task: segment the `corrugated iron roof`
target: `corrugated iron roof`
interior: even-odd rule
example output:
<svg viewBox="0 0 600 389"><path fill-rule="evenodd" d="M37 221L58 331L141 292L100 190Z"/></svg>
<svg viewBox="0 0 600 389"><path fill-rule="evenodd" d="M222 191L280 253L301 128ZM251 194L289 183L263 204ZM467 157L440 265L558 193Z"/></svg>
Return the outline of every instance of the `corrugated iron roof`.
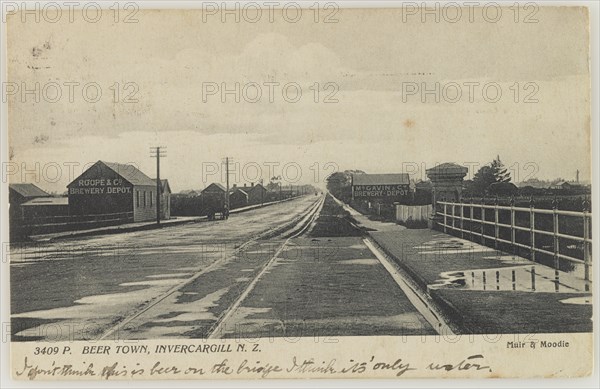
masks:
<svg viewBox="0 0 600 389"><path fill-rule="evenodd" d="M135 166L130 164L126 164L116 163L111 162L99 161L118 174L132 184L135 185L153 186L156 185L156 181L152 179L145 174Z"/></svg>
<svg viewBox="0 0 600 389"><path fill-rule="evenodd" d="M21 183L17 184L9 184L9 189L13 190L19 194L24 197L50 197L51 195L35 185L30 183Z"/></svg>
<svg viewBox="0 0 600 389"><path fill-rule="evenodd" d="M410 185L410 179L408 173L397 173L395 174L353 174L352 176L353 178L352 185Z"/></svg>
<svg viewBox="0 0 600 389"><path fill-rule="evenodd" d="M40 198L35 198L26 202L23 203L22 206L29 206L50 205L60 205L67 206L68 204L68 197L42 197Z"/></svg>

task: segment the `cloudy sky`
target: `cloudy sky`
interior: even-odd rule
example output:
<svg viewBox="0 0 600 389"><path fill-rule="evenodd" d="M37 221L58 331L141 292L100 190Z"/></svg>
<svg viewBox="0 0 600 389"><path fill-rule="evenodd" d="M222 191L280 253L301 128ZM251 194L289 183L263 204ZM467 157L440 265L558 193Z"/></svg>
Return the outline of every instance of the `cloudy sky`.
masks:
<svg viewBox="0 0 600 389"><path fill-rule="evenodd" d="M274 173L293 181L298 165L302 172L300 183L319 181L334 169L359 169L373 173L391 173L432 167L435 163L451 161L464 164L485 164L499 154L518 182L529 177L574 179L577 168L584 180L590 176L588 32L586 10L577 8L541 8L536 15L537 23L516 23L506 8L500 21L490 24L477 11L472 22L465 16L457 23L422 21L416 16L403 21L401 10L345 10L335 13L336 23L315 22L313 13L305 11L297 23L289 23L276 11L274 23L264 14L256 24L230 17L224 24L218 15L203 18L200 11L141 11L136 14L137 23L114 22L114 15L106 12L98 23L89 23L77 12L72 23L64 14L57 23L22 21L18 14L8 20L8 80L20 89L9 98L9 132L14 164L32 169L39 162L44 188L61 192L72 177L65 167L57 180L54 167L100 160L135 164L152 177L155 167L148 148L157 145L168 147L161 176L168 178L174 191L204 187L207 182L220 181L220 176L202 175L226 156L234 157L236 182L258 180L257 165L265 181L271 175L268 166L277 163ZM232 95L206 95L206 87L233 88L240 87L240 102ZM83 86L92 84L85 97L95 98L94 84L103 94L96 103L84 100ZM39 103L33 94L22 94L23 89L34 89L37 82L41 91ZM301 96L291 87L283 97L283 85L300 85ZM436 90L441 101L436 102L435 93L421 96L422 88ZM249 85L259 85L262 97L254 103L257 89ZM60 85L62 95L57 98L55 85ZM23 177L15 174L12 181L19 182ZM463 94L455 103L457 90ZM125 98L135 91L131 102Z"/></svg>

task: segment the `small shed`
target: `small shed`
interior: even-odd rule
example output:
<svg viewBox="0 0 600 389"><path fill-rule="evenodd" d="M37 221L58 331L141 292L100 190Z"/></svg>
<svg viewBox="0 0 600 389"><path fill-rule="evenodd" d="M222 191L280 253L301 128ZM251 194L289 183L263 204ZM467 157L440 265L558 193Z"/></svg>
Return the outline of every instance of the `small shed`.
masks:
<svg viewBox="0 0 600 389"><path fill-rule="evenodd" d="M21 204L34 198L51 197L51 195L40 188L34 184L30 183L20 183L18 184L9 184L9 203L12 205L17 204L15 205Z"/></svg>
<svg viewBox="0 0 600 389"><path fill-rule="evenodd" d="M229 199L230 201L230 206L232 209L247 206L249 203L249 195L245 190L238 188L236 188L230 195Z"/></svg>
<svg viewBox="0 0 600 389"><path fill-rule="evenodd" d="M162 220L166 220L170 219L171 213L171 196L172 192L169 183L167 179L161 179L161 183L160 206L160 217ZM156 179L153 180L156 182Z"/></svg>
<svg viewBox="0 0 600 389"><path fill-rule="evenodd" d="M41 222L43 218L52 218L62 216L69 216L69 206L68 197L40 197L27 201L21 205L22 213L24 219L37 219Z"/></svg>

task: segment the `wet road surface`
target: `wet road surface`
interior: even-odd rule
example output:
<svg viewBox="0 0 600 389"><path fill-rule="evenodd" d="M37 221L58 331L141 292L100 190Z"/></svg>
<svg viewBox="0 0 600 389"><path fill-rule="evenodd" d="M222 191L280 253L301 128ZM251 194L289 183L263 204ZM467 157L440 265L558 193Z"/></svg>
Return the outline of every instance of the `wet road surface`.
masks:
<svg viewBox="0 0 600 389"><path fill-rule="evenodd" d="M413 305L356 231L331 210L332 200L310 196L232 216L228 221L197 223L149 231L68 240L12 250L11 254L12 310L13 315L12 332L15 340L47 340L268 337L434 334L433 328ZM314 236L331 233L339 235L343 236ZM262 233L263 239L251 239Z"/></svg>

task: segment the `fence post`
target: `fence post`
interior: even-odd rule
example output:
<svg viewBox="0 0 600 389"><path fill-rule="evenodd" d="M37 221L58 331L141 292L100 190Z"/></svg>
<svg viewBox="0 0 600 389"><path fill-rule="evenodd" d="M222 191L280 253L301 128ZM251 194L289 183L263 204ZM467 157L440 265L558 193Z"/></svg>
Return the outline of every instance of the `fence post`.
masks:
<svg viewBox="0 0 600 389"><path fill-rule="evenodd" d="M470 198L470 214L469 229L470 233L469 236L472 241L473 238L473 232L472 228L473 220L473 200L474 199Z"/></svg>
<svg viewBox="0 0 600 389"><path fill-rule="evenodd" d="M535 243L535 221L534 200L532 195L530 198L530 239L531 259L534 263L535 261L536 256Z"/></svg>
<svg viewBox="0 0 600 389"><path fill-rule="evenodd" d="M481 244L484 245L485 245L485 233L484 235L485 225L485 197L482 197L481 202L482 203L481 208Z"/></svg>
<svg viewBox="0 0 600 389"><path fill-rule="evenodd" d="M452 211L452 230L455 231L455 203L452 203L451 207Z"/></svg>
<svg viewBox="0 0 600 389"><path fill-rule="evenodd" d="M559 252L560 250L558 233L559 235L559 225L558 205L558 201L556 197L555 197L552 203L553 207L553 243L555 275L555 281L558 282L559 280Z"/></svg>
<svg viewBox="0 0 600 389"><path fill-rule="evenodd" d="M460 222L461 234L461 238L464 238L464 205L461 199L460 206Z"/></svg>
<svg viewBox="0 0 600 389"><path fill-rule="evenodd" d="M494 214L495 220L494 218L495 232L494 236L495 238L495 242L494 244L496 249L498 249L499 225L498 227L499 217L498 200L498 196L496 195L494 202Z"/></svg>
<svg viewBox="0 0 600 389"><path fill-rule="evenodd" d="M513 252L515 252L517 248L515 244L516 240L515 217L515 213L514 206L515 200L514 195L512 195L510 200L510 204L511 210L510 209L511 215L511 242L513 246Z"/></svg>
<svg viewBox="0 0 600 389"><path fill-rule="evenodd" d="M447 205L444 201L443 207L444 205L444 214L443 219L444 223L444 233L448 232L447 231Z"/></svg>
<svg viewBox="0 0 600 389"><path fill-rule="evenodd" d="M588 216L588 208L589 204L586 197L583 201L583 236L584 240L583 245L584 273L584 279L586 283L585 287L586 291L589 291L590 271L590 253L588 240L590 239L589 223L590 219Z"/></svg>

